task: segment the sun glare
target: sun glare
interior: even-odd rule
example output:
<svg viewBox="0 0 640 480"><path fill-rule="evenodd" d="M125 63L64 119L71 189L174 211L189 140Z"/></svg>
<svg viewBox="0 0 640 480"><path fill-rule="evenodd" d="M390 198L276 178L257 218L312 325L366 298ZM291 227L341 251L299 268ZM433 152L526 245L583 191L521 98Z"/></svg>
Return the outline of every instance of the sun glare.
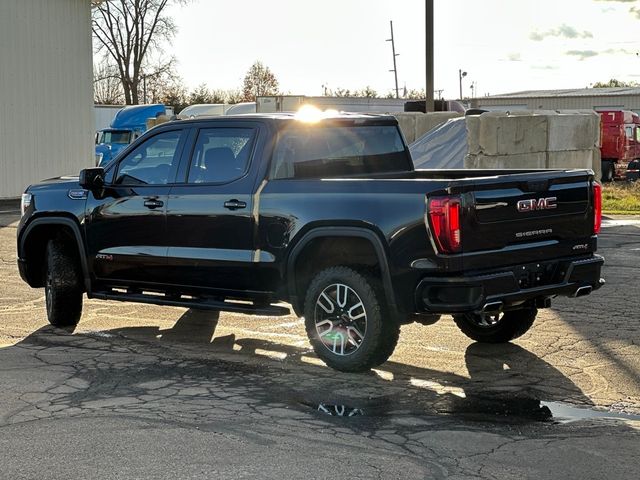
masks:
<svg viewBox="0 0 640 480"><path fill-rule="evenodd" d="M315 106L306 104L300 107L300 109L296 112L295 117L297 120L307 123L316 123L326 118L334 116L338 113L336 110L328 110L324 111Z"/></svg>

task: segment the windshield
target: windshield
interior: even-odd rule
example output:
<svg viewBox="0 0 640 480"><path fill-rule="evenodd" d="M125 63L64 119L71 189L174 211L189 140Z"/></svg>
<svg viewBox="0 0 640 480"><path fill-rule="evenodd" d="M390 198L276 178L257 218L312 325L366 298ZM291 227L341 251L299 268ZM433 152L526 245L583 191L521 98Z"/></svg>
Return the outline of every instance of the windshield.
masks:
<svg viewBox="0 0 640 480"><path fill-rule="evenodd" d="M312 126L298 126L288 129L281 133L274 154L271 173L272 178L323 178L367 174L406 171L411 170L410 161L397 126L378 125L380 126L346 126L334 127Z"/></svg>
<svg viewBox="0 0 640 480"><path fill-rule="evenodd" d="M107 144L129 144L131 141L131 131L102 131L100 133L98 143Z"/></svg>

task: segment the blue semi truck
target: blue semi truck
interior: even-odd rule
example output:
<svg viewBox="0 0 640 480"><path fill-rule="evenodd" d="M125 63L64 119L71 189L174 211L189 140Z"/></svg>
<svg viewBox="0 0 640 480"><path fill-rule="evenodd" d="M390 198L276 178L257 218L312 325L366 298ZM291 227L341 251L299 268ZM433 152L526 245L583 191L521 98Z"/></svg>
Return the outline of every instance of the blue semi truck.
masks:
<svg viewBox="0 0 640 480"><path fill-rule="evenodd" d="M96 144L95 148L96 160L96 164L99 166L105 165L123 149L146 131L147 127L147 119L152 118L167 114L167 110L165 106L161 104L153 104L149 105L136 105L124 107L117 112L109 128L103 129L96 132Z"/></svg>

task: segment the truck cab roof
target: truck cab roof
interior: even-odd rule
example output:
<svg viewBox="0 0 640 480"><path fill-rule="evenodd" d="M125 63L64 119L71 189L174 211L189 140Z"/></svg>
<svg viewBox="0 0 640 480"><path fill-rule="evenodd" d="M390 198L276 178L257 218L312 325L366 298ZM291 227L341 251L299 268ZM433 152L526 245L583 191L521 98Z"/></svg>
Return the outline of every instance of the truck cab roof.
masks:
<svg viewBox="0 0 640 480"><path fill-rule="evenodd" d="M257 121L279 126L288 125L295 123L320 126L333 123L342 124L383 125L397 125L397 120L393 115L383 114L349 113L343 112L318 112L315 116L296 113L291 113L279 112L277 113L266 113L246 114L230 116L202 116L197 118L181 120L176 120L185 123L197 123L210 122L214 123L236 121Z"/></svg>

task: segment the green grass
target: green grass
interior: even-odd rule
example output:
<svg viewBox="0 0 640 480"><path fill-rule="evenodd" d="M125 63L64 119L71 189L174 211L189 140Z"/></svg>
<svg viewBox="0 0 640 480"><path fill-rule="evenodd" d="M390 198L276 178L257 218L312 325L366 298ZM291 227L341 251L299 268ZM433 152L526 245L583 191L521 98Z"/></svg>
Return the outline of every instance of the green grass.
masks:
<svg viewBox="0 0 640 480"><path fill-rule="evenodd" d="M612 182L603 186L603 213L608 214L640 214L640 182L631 183L627 182Z"/></svg>

